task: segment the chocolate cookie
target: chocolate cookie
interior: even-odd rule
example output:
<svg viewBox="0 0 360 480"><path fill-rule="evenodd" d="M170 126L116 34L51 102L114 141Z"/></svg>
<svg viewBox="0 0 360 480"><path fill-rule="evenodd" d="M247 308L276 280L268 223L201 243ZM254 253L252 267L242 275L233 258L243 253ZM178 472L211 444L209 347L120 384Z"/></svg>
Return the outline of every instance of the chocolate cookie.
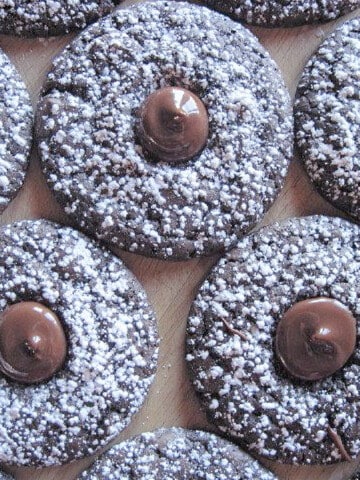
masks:
<svg viewBox="0 0 360 480"><path fill-rule="evenodd" d="M331 21L360 7L360 0L258 0L198 0L202 3L212 8L228 15L236 20L240 20L252 25L267 27L287 27Z"/></svg>
<svg viewBox="0 0 360 480"><path fill-rule="evenodd" d="M15 2L11 0L4 0L0 7L0 33L29 37L33 37L37 36L44 37L55 35L62 35L78 29L82 29L87 25L106 15L111 11L124 0L58 0L55 2L51 0L18 0Z"/></svg>
<svg viewBox="0 0 360 480"><path fill-rule="evenodd" d="M272 480L277 478L248 455L229 442L211 433L200 431L187 430L180 428L167 428L148 433L144 433L113 447L96 461L90 469L86 471L80 476L80 480L99 480L104 478L114 480L173 480L177 479L208 480Z"/></svg>
<svg viewBox="0 0 360 480"><path fill-rule="evenodd" d="M28 157L32 140L32 131L33 113L29 95L23 82L18 73L4 52L0 49L0 161L0 213L4 210L8 203L13 199L23 183L28 162Z"/></svg>
<svg viewBox="0 0 360 480"><path fill-rule="evenodd" d="M276 66L252 34L228 18L202 7L181 2L157 1L137 5L117 12L86 30L55 61L42 92L37 118L37 139L43 167L48 183L68 214L85 230L100 239L133 252L165 258L182 259L217 252L231 247L239 236L248 231L270 205L283 183L292 150L292 121L289 97Z"/></svg>
<svg viewBox="0 0 360 480"><path fill-rule="evenodd" d="M343 25L326 40L307 65L299 84L294 108L295 114L296 142L311 180L322 195L334 205L360 220L360 95L359 91L360 61L360 19L355 19Z"/></svg>
<svg viewBox="0 0 360 480"><path fill-rule="evenodd" d="M0 458L4 463L28 466L47 466L64 463L92 454L109 442L129 423L131 417L141 406L154 376L157 356L157 332L155 319L142 288L120 260L76 231L44 220L21 222L1 228L0 233L0 426L2 434L0 445Z"/></svg>
<svg viewBox="0 0 360 480"><path fill-rule="evenodd" d="M317 216L290 220L266 228L245 238L219 262L200 289L189 316L187 331L187 360L194 386L207 412L209 419L227 435L237 440L250 451L281 462L301 464L332 463L357 456L360 452L360 352L356 333L359 329L360 265L360 228L341 219Z"/></svg>

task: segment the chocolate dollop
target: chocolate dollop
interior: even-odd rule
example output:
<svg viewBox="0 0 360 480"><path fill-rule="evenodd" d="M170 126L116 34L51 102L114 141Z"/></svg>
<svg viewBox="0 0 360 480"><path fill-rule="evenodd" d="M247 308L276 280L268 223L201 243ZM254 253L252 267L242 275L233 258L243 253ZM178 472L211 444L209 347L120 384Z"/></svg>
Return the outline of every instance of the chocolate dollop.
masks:
<svg viewBox="0 0 360 480"><path fill-rule="evenodd" d="M29 384L47 380L61 368L65 360L67 349L66 338L60 321L52 311L40 303L29 301L16 303L9 307L0 314L0 371L10 378L22 383Z"/></svg>
<svg viewBox="0 0 360 480"><path fill-rule="evenodd" d="M275 346L277 355L288 372L295 377L305 380L317 380L327 377L341 368L353 353L356 342L356 321L349 309L339 301L325 297L319 297L298 302L285 312L277 327Z"/></svg>
<svg viewBox="0 0 360 480"><path fill-rule="evenodd" d="M175 163L188 161L201 152L205 145L208 137L209 129L208 115L205 107L201 100L193 93L183 88L177 87L164 87L150 94L145 101L139 111L139 121L137 125L137 133L144 150L153 160Z"/></svg>

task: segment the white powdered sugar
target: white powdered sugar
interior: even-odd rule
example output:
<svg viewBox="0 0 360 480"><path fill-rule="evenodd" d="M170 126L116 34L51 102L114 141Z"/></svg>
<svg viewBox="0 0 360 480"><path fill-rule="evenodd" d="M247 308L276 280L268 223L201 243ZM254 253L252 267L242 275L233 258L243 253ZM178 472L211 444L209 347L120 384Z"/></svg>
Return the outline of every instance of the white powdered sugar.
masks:
<svg viewBox="0 0 360 480"><path fill-rule="evenodd" d="M111 12L117 4L121 3L122 0L35 0L30 2L27 0L2 0L0 4L0 32L14 35L25 36L40 36L59 35L67 33L71 31L83 28L88 24Z"/></svg>
<svg viewBox="0 0 360 480"><path fill-rule="evenodd" d="M187 258L229 249L237 239L257 222L272 202L282 185L292 153L292 120L289 96L275 64L251 33L229 19L205 8L180 2L155 1L137 5L117 12L86 30L57 58L45 84L39 106L37 129L39 149L48 183L67 212L84 229L98 238L134 252L166 258ZM136 112L150 93L164 86L174 85L189 89L201 98L209 114L210 133L206 146L199 156L186 163L176 165L148 161L135 134Z"/></svg>
<svg viewBox="0 0 360 480"><path fill-rule="evenodd" d="M360 20L356 19L342 25L323 43L306 67L298 88L295 108L296 140L304 161L306 169L311 179L325 198L339 208L344 210L359 220L360 216L360 94L359 86L360 78Z"/></svg>
<svg viewBox="0 0 360 480"><path fill-rule="evenodd" d="M68 342L68 352L64 367L47 382L25 386L1 376L0 381L0 461L14 465L39 466L62 464L94 453L116 436L129 422L131 417L141 406L154 376L157 357L157 330L154 316L147 302L145 292L121 261L74 230L43 220L21 222L2 228L0 232L0 307L2 311L10 304L30 300L42 303L52 310L62 322Z"/></svg>
<svg viewBox="0 0 360 480"><path fill-rule="evenodd" d="M344 14L354 10L360 6L360 0L200 0L201 2L238 20L242 20L253 25L277 27L284 26L292 26L331 21Z"/></svg>
<svg viewBox="0 0 360 480"><path fill-rule="evenodd" d="M29 95L23 82L18 73L4 52L0 49L0 213L4 210L7 205L14 197L24 181L32 139L32 133L33 113Z"/></svg>
<svg viewBox="0 0 360 480"><path fill-rule="evenodd" d="M277 323L284 313L297 301L322 296L334 298L346 305L358 321L360 317L360 228L339 218L309 217L300 219L293 219L266 228L244 239L219 262L201 288L192 308L188 322L187 359L194 385L206 409L210 420L229 436L237 439L252 452L287 463L329 463L341 461L341 454L328 432L329 427L337 433L349 455L354 457L360 454L359 428L360 354L357 347L345 366L330 377L316 382L295 381L284 372L274 351L274 342Z"/></svg>
<svg viewBox="0 0 360 480"><path fill-rule="evenodd" d="M113 447L96 461L92 467L80 476L80 480L143 480L185 479L197 480L274 480L275 476L236 446L214 434L202 431L190 430L179 428L168 428L142 434Z"/></svg>

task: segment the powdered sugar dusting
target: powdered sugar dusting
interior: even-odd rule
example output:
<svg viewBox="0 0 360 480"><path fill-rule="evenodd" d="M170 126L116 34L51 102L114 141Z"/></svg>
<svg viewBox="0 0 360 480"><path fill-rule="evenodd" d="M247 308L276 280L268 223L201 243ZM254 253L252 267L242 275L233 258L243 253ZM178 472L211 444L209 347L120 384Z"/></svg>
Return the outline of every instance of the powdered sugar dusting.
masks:
<svg viewBox="0 0 360 480"><path fill-rule="evenodd" d="M209 418L226 434L237 439L252 452L287 463L329 463L341 461L341 455L327 432L329 425L340 436L348 453L354 458L360 453L359 428L360 357L358 347L344 368L327 379L316 382L292 381L283 370L274 353L273 343L277 323L285 311L298 301L319 296L332 297L345 304L359 322L360 228L341 219L321 217L310 217L290 220L264 229L242 240L235 249L219 262L201 288L195 301L188 321L187 358L194 386L207 410ZM223 317L232 327L247 333L247 341L233 334L224 326Z"/></svg>
<svg viewBox="0 0 360 480"><path fill-rule="evenodd" d="M157 355L157 331L154 316L148 305L144 291L119 259L102 249L74 230L41 220L36 222L26 221L2 228L0 232L0 309L4 309L10 304L25 300L33 300L47 305L62 320L68 341L68 355L64 368L46 383L24 386L0 377L0 461L11 464L41 466L58 464L92 454L105 445L125 427L143 402L155 372Z"/></svg>
<svg viewBox="0 0 360 480"><path fill-rule="evenodd" d="M345 24L333 33L323 44L308 64L299 85L295 104L296 138L300 150L309 176L324 196L338 207L346 211L360 220L360 92L359 88L360 76L360 19L355 19Z"/></svg>
<svg viewBox="0 0 360 480"><path fill-rule="evenodd" d="M157 480L181 478L190 478L194 480L253 480L257 479L266 480L272 480L276 477L258 463L234 445L211 433L200 431L192 431L179 428L169 428L146 433L115 446L97 460L93 466L81 475L80 480L101 480L105 478L109 480Z"/></svg>
<svg viewBox="0 0 360 480"><path fill-rule="evenodd" d="M32 138L32 131L33 113L29 95L22 80L4 52L0 51L0 214L20 188L24 180Z"/></svg>
<svg viewBox="0 0 360 480"><path fill-rule="evenodd" d="M277 27L284 26L292 26L331 21L344 14L354 10L360 6L360 0L201 0L201 2L213 8L229 15L238 20L242 20L253 25Z"/></svg>
<svg viewBox="0 0 360 480"><path fill-rule="evenodd" d="M74 30L84 28L86 25L111 12L117 4L121 3L122 0L37 0L29 2L28 0L2 0L0 7L0 32L25 36L44 36L64 34Z"/></svg>
<svg viewBox="0 0 360 480"><path fill-rule="evenodd" d="M187 258L227 249L262 216L282 186L292 152L292 121L289 97L276 66L252 34L227 18L201 7L180 2L155 1L137 5L118 12L88 29L57 58L45 84L38 115L38 140L43 166L48 182L68 214L80 223L81 227L98 238L135 252L167 258ZM207 145L199 156L188 163L176 166L163 163L151 163L145 158L134 131L136 111L151 92L165 85L177 85L191 90L200 97L209 112L210 134Z"/></svg>

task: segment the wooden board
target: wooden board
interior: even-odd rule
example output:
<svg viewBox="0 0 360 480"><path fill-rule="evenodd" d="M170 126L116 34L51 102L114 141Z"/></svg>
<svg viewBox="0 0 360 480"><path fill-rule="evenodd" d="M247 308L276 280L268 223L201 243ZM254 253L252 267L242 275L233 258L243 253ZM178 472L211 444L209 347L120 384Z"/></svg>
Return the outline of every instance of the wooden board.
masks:
<svg viewBox="0 0 360 480"><path fill-rule="evenodd" d="M188 381L184 359L184 339L187 314L199 284L216 260L215 257L184 262L164 262L118 251L119 255L133 271L143 284L157 315L161 340L159 364L157 374L146 403L117 441L138 433L162 426L204 427L210 428ZM306 62L316 48L329 33L350 15L330 24L289 29L252 29L280 66L290 93L294 95L298 79ZM21 73L31 93L34 107L45 75L50 66L52 58L75 36L71 35L57 38L28 40L0 35L0 47L6 51ZM275 203L264 219L263 223L294 216L320 213L335 215L340 214L323 200L312 188L297 158L291 164L284 189ZM25 186L0 218L2 224L18 219L43 217L66 222L66 218L48 190L40 170L37 155L33 152ZM358 464L354 463L323 467L293 467L267 462L282 480L342 480L348 477ZM72 480L89 462L89 458L63 467L38 470L21 468L11 470L19 480ZM124 1L125 6L138 1ZM351 16L359 15L360 9Z"/></svg>

